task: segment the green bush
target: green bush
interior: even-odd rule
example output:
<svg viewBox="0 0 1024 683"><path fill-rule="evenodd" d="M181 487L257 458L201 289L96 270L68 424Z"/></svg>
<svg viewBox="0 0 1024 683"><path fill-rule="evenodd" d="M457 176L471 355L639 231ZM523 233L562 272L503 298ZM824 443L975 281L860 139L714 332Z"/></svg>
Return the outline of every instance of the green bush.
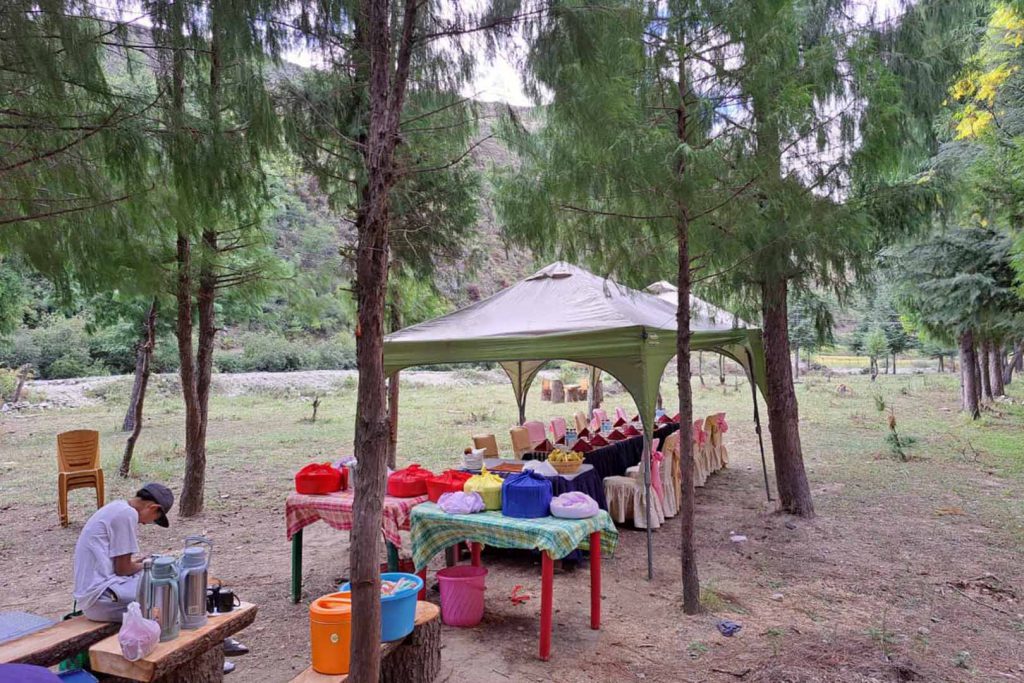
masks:
<svg viewBox="0 0 1024 683"><path fill-rule="evenodd" d="M321 343L317 348L317 369L354 369L356 365L355 339L348 333L335 336L333 339Z"/></svg>
<svg viewBox="0 0 1024 683"><path fill-rule="evenodd" d="M159 337L156 342L153 356L151 360L151 372L162 373L177 372L180 366L180 361L178 353L177 340L172 334L168 334Z"/></svg>
<svg viewBox="0 0 1024 683"><path fill-rule="evenodd" d="M237 373L246 371L246 361L242 353L227 351L216 351L214 357L214 365L219 372L226 373Z"/></svg>
<svg viewBox="0 0 1024 683"><path fill-rule="evenodd" d="M316 365L316 352L308 343L290 341L282 335L269 333L247 335L244 341L243 364L245 371L282 372L309 369Z"/></svg>
<svg viewBox="0 0 1024 683"><path fill-rule="evenodd" d="M0 368L0 403L10 400L13 395L18 383L16 371L4 368Z"/></svg>
<svg viewBox="0 0 1024 683"><path fill-rule="evenodd" d="M107 369L100 363L85 359L76 354L68 354L58 358L47 366L47 379L62 379L109 374Z"/></svg>

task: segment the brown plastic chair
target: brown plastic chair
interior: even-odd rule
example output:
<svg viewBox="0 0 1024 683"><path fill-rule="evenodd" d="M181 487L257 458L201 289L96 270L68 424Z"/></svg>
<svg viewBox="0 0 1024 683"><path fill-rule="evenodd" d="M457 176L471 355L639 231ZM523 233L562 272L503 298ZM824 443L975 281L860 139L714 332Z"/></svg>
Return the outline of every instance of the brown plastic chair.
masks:
<svg viewBox="0 0 1024 683"><path fill-rule="evenodd" d="M493 434L484 434L482 435L474 435L473 438L474 449L484 449L484 457L500 457L495 435Z"/></svg>
<svg viewBox="0 0 1024 683"><path fill-rule="evenodd" d="M550 401L552 397L552 383L550 379L542 378L541 387L541 401Z"/></svg>
<svg viewBox="0 0 1024 683"><path fill-rule="evenodd" d="M68 526L68 492L79 488L96 488L97 509L104 505L104 483L103 472L100 466L99 433L93 430L75 430L58 434L57 439L58 470L58 509L61 526Z"/></svg>
<svg viewBox="0 0 1024 683"><path fill-rule="evenodd" d="M583 377L580 382L577 389L577 393L580 400L587 400L588 393L589 389L589 378Z"/></svg>
<svg viewBox="0 0 1024 683"><path fill-rule="evenodd" d="M574 420L577 433L581 432L589 426L588 421L584 413L580 412L576 412L574 415Z"/></svg>
<svg viewBox="0 0 1024 683"><path fill-rule="evenodd" d="M512 449L516 458L521 459L523 453L533 450L527 430L523 427L515 427L510 429L510 434L512 445Z"/></svg>

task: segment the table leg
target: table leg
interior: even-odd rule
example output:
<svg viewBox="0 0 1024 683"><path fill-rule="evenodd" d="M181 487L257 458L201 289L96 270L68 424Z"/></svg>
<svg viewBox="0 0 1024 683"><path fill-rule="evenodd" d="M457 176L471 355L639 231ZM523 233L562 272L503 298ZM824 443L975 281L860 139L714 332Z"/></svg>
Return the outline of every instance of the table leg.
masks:
<svg viewBox="0 0 1024 683"><path fill-rule="evenodd" d="M291 598L293 603L298 603L301 597L302 569L302 554L303 530L299 530L292 536L291 569L292 573L291 590Z"/></svg>
<svg viewBox="0 0 1024 683"><path fill-rule="evenodd" d="M539 656L541 660L546 661L550 659L552 628L553 575L553 559L548 552L542 552L542 576L541 599L541 626Z"/></svg>
<svg viewBox="0 0 1024 683"><path fill-rule="evenodd" d="M454 545L446 548L445 551L445 559L446 567L454 567L457 563L457 555L458 545Z"/></svg>
<svg viewBox="0 0 1024 683"><path fill-rule="evenodd" d="M471 563L473 567L481 567L481 558L482 544L478 542L472 542L471 545Z"/></svg>
<svg viewBox="0 0 1024 683"><path fill-rule="evenodd" d="M417 574L423 581L423 587L419 593L417 599L423 601L421 600L426 600L427 584L427 568L423 567Z"/></svg>
<svg viewBox="0 0 1024 683"><path fill-rule="evenodd" d="M590 567L591 589L591 628L597 631L600 627L601 615L601 532L592 532L590 536Z"/></svg>
<svg viewBox="0 0 1024 683"><path fill-rule="evenodd" d="M389 572L399 572L399 553L397 547L389 541L385 540L387 552L387 566Z"/></svg>

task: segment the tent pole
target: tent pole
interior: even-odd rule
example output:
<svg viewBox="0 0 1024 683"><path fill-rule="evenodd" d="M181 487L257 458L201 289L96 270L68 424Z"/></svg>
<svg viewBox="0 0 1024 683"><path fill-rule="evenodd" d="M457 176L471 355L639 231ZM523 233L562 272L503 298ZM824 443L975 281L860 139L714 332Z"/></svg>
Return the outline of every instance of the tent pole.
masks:
<svg viewBox="0 0 1024 683"><path fill-rule="evenodd" d="M753 413L755 424L755 429L757 433L763 472L766 495L769 502L773 501L771 494L767 472L766 461L758 404L756 383L753 377L753 358L748 348L746 352L750 369L748 377L751 385L753 405Z"/></svg>
<svg viewBox="0 0 1024 683"><path fill-rule="evenodd" d="M651 516L651 453L652 439L645 427L643 459L645 498L646 531L647 551L648 579L653 581L653 544Z"/></svg>
<svg viewBox="0 0 1024 683"><path fill-rule="evenodd" d="M525 422L525 402L526 396L523 390L522 377L522 361L517 361L518 369L518 375L517 400L519 411L519 426L522 426Z"/></svg>

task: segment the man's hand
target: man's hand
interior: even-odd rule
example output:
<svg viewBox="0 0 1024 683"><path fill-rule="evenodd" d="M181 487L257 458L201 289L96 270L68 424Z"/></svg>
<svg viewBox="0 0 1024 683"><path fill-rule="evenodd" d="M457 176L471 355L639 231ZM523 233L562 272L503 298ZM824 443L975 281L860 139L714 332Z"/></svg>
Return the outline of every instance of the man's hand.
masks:
<svg viewBox="0 0 1024 683"><path fill-rule="evenodd" d="M115 574L119 576L131 576L142 570L142 563L133 559L130 553L113 558L113 566Z"/></svg>

